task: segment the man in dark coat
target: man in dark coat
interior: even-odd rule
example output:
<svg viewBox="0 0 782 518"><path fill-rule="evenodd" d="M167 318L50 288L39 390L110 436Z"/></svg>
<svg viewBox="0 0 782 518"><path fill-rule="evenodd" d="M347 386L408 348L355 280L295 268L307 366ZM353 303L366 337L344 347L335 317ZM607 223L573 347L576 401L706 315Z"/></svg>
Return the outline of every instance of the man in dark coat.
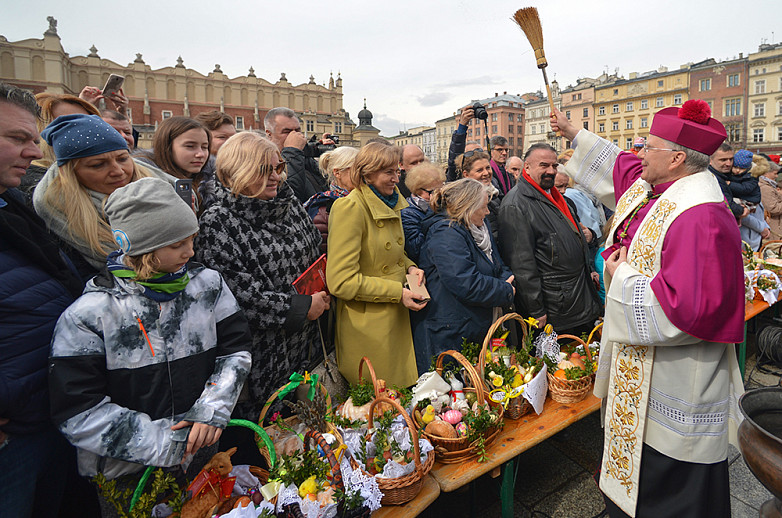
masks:
<svg viewBox="0 0 782 518"><path fill-rule="evenodd" d="M327 181L320 172L317 163L308 149L308 142L301 130L300 122L294 111L288 108L278 107L269 111L264 118L264 125L267 136L280 150L282 156L286 163L287 182L293 190L296 197L302 204L314 195L328 189ZM333 141L324 136L323 144L333 144Z"/></svg>
<svg viewBox="0 0 782 518"><path fill-rule="evenodd" d="M590 270L588 248L576 211L554 187L558 155L549 144L539 143L531 146L524 157L524 169L517 183L503 199L499 213L499 244L502 257L515 276L517 312L536 318L541 328L547 323L551 323L557 333L579 334L592 329L595 319L603 313L596 289L597 273Z"/></svg>
<svg viewBox="0 0 782 518"><path fill-rule="evenodd" d="M58 248L56 241L47 231L44 222L25 204L23 195L17 188L30 163L42 155L36 144L41 140L35 124L40 109L30 92L0 83L0 499L3 516L25 517L34 516L56 516L68 476L67 468L72 449L50 421L47 375L49 347L54 327L59 316L81 293L83 286L73 267Z"/></svg>

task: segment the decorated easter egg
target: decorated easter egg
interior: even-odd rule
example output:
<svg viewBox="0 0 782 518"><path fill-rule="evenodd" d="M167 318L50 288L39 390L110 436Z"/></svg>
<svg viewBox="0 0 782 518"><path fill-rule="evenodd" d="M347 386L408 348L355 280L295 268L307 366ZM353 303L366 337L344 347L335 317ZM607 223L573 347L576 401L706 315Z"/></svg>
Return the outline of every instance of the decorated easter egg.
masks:
<svg viewBox="0 0 782 518"><path fill-rule="evenodd" d="M462 420L462 413L457 410L449 410L441 415L443 420L453 425L455 425Z"/></svg>

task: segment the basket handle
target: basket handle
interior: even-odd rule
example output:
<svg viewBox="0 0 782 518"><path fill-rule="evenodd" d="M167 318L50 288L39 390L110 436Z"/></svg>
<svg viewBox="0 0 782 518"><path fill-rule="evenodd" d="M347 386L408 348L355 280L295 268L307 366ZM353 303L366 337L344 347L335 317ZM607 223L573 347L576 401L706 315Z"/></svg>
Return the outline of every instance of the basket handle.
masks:
<svg viewBox="0 0 782 518"><path fill-rule="evenodd" d="M270 469L274 468L277 462L276 452L272 440L261 426L248 420L238 419L232 419L228 422L227 427L242 427L250 429L254 431L256 436L256 443L260 451L264 445L269 451L270 462L271 466L269 466Z"/></svg>
<svg viewBox="0 0 782 518"><path fill-rule="evenodd" d="M761 257L763 253L766 248L773 245L777 245L778 246L777 253L778 253L782 252L782 240L772 240L765 243L764 243L758 251Z"/></svg>
<svg viewBox="0 0 782 518"><path fill-rule="evenodd" d="M491 338L497 329L505 322L511 320L516 320L521 324L522 332L522 342L531 331L523 318L517 313L513 312L504 315L497 319L490 327L483 342L482 348L478 362L477 369L481 382L483 383L485 372L486 356L491 340Z"/></svg>
<svg viewBox="0 0 782 518"><path fill-rule="evenodd" d="M381 402L390 404L392 406L402 415L406 422L409 432L411 436L414 449L414 458L415 468L417 472L421 472L423 468L420 461L420 455L419 438L414 424L408 412L396 401L384 396L380 396L371 402L369 412L370 419L368 425L368 430L372 430L374 426L374 411L377 404Z"/></svg>
<svg viewBox="0 0 782 518"><path fill-rule="evenodd" d="M332 481L337 490L344 492L345 489L339 463L330 446L324 437L318 432L314 430L310 430L305 434L304 446L305 450L310 450L310 440L314 440L318 446L322 449L331 467L332 477Z"/></svg>
<svg viewBox="0 0 782 518"><path fill-rule="evenodd" d="M483 379L478 377L478 374L475 369L462 354L454 350L450 350L439 353L436 364L436 372L441 376L443 372L443 361L445 356L450 356L457 360L464 368L471 379L476 392L477 401L481 406L486 402Z"/></svg>
<svg viewBox="0 0 782 518"><path fill-rule="evenodd" d="M273 403L277 400L280 393L288 384L286 384L277 389L266 401L259 416L258 422L259 426L263 427L263 422L269 409ZM330 409L332 408L332 401L330 396L327 390L323 384L318 381L318 387L324 395L326 399L327 408Z"/></svg>
<svg viewBox="0 0 782 518"><path fill-rule="evenodd" d="M358 376L359 380L363 380L363 368L366 363L366 367L367 366L372 383L374 389L375 397L379 397L381 392L376 374L371 362L368 357L365 356L361 358L359 365L359 372Z"/></svg>
<svg viewBox="0 0 782 518"><path fill-rule="evenodd" d="M588 345L580 338L574 335L565 334L557 336L557 341L564 339L570 339L578 342L584 347L588 361L592 362L591 354Z"/></svg>
<svg viewBox="0 0 782 518"><path fill-rule="evenodd" d="M591 344L594 336L598 331L601 331L604 323L604 321L600 321L591 332L589 335L587 340L587 344Z"/></svg>

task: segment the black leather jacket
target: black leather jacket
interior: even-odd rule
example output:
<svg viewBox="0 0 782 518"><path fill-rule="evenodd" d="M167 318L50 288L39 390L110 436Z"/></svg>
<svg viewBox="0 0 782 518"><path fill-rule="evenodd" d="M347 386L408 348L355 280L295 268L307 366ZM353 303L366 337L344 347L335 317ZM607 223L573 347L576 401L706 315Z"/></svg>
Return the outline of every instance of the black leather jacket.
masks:
<svg viewBox="0 0 782 518"><path fill-rule="evenodd" d="M588 246L580 230L575 229L558 208L521 177L519 182L503 199L499 213L499 245L502 258L511 269L515 277L517 311L524 316L540 317L545 315L556 331L560 332L591 323L603 312L594 283L591 279ZM579 224L576 210L571 206L571 213Z"/></svg>

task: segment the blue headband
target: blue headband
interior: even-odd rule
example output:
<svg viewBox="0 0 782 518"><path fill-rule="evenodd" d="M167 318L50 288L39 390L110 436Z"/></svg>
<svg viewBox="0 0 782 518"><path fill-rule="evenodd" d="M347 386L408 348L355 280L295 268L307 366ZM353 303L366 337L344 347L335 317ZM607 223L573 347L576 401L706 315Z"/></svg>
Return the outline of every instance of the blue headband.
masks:
<svg viewBox="0 0 782 518"><path fill-rule="evenodd" d="M127 143L117 130L104 121L97 115L73 114L58 117L53 121L42 131L41 135L52 148L57 159L57 165L61 166L73 159L87 157L118 150L128 150Z"/></svg>

